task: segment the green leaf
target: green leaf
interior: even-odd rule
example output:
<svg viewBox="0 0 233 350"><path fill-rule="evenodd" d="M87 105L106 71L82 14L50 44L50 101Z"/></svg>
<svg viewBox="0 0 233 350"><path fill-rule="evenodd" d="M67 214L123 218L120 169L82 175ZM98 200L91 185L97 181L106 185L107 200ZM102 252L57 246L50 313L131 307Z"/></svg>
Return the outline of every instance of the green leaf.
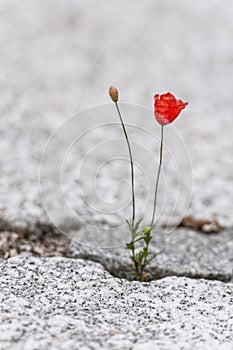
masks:
<svg viewBox="0 0 233 350"><path fill-rule="evenodd" d="M134 244L139 241L144 240L144 236L140 236L140 237L134 240L133 242Z"/></svg>
<svg viewBox="0 0 233 350"><path fill-rule="evenodd" d="M139 236L140 234L140 232L132 231L132 234L133 240Z"/></svg>
<svg viewBox="0 0 233 350"><path fill-rule="evenodd" d="M147 245L149 244L152 238L149 234L145 234L147 235L143 236L144 241L148 244Z"/></svg>
<svg viewBox="0 0 233 350"><path fill-rule="evenodd" d="M143 218L139 219L135 225L134 230L137 232L139 228L141 221L142 223L142 219Z"/></svg>
<svg viewBox="0 0 233 350"><path fill-rule="evenodd" d="M126 243L126 249L132 250L134 247L134 243L132 242L128 243Z"/></svg>
<svg viewBox="0 0 233 350"><path fill-rule="evenodd" d="M147 226L143 228L142 232L144 232L146 234L151 232L152 228L149 226Z"/></svg>
<svg viewBox="0 0 233 350"><path fill-rule="evenodd" d="M144 248L143 251L143 255L145 259L146 259L149 254L149 253L147 248Z"/></svg>
<svg viewBox="0 0 233 350"><path fill-rule="evenodd" d="M141 266L143 258L143 253L141 250L140 252L135 254L135 259Z"/></svg>
<svg viewBox="0 0 233 350"><path fill-rule="evenodd" d="M125 220L128 225L130 225L130 223L128 219L125 219Z"/></svg>

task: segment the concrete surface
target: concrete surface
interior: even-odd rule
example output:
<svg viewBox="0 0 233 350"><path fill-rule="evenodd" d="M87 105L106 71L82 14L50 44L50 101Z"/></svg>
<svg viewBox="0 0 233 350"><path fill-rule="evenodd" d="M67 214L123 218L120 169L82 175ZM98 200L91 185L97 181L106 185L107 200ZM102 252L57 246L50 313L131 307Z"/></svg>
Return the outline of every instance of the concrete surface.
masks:
<svg viewBox="0 0 233 350"><path fill-rule="evenodd" d="M0 337L2 349L10 350L63 349L125 349L144 350L153 348L160 349L232 349L233 305L232 301L233 285L215 281L199 280L198 281L187 278L168 277L155 282L147 283L131 282L113 277L96 263L57 257L40 259L16 257L0 262L1 270L0 284L1 304L1 312Z"/></svg>

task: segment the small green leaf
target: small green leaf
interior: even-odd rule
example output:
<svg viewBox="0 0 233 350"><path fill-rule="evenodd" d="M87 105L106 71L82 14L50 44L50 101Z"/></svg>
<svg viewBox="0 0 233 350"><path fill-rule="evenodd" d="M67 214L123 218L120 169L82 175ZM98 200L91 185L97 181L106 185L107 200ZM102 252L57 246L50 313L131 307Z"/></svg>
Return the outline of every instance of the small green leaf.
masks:
<svg viewBox="0 0 233 350"><path fill-rule="evenodd" d="M132 242L128 243L126 243L126 249L132 250L134 247L134 243Z"/></svg>
<svg viewBox="0 0 233 350"><path fill-rule="evenodd" d="M147 248L144 248L143 250L143 254L144 258L148 258L147 257L149 253Z"/></svg>
<svg viewBox="0 0 233 350"><path fill-rule="evenodd" d="M143 236L144 241L148 244L147 245L149 244L152 238L148 233L148 235L146 234L147 235Z"/></svg>
<svg viewBox="0 0 233 350"><path fill-rule="evenodd" d="M142 232L146 233L146 234L151 232L152 228L149 226L147 226L143 228Z"/></svg>
<svg viewBox="0 0 233 350"><path fill-rule="evenodd" d="M133 242L134 244L139 241L144 240L144 236L140 236L140 237L134 240Z"/></svg>
<svg viewBox="0 0 233 350"><path fill-rule="evenodd" d="M137 232L139 228L140 224L142 220L142 219L143 218L139 219L137 223L135 225L134 230Z"/></svg>
<svg viewBox="0 0 233 350"><path fill-rule="evenodd" d="M141 251L135 255L136 260L137 260L140 265L141 266L144 256L144 255L143 251Z"/></svg>
<svg viewBox="0 0 233 350"><path fill-rule="evenodd" d="M140 232L132 231L132 235L133 239L137 238L140 234Z"/></svg>
<svg viewBox="0 0 233 350"><path fill-rule="evenodd" d="M126 219L125 220L128 225L130 225L129 221L130 220Z"/></svg>

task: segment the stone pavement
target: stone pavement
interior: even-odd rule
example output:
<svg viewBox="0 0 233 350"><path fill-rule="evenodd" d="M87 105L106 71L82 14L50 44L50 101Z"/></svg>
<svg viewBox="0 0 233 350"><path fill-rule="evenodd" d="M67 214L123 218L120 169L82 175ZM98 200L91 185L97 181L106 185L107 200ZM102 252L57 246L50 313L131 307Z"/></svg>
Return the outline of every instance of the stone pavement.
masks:
<svg viewBox="0 0 233 350"><path fill-rule="evenodd" d="M215 281L195 280L187 278L167 277L158 281L149 283L132 282L112 277L97 263L57 257L40 259L17 257L4 262L0 262L1 270L0 284L1 302L1 312L0 337L1 349L11 350L62 349L81 350L94 349L131 349L135 350L158 349L232 349L233 339L233 304L232 299L233 285Z"/></svg>
<svg viewBox="0 0 233 350"><path fill-rule="evenodd" d="M190 4L186 1L147 1L145 5L140 2L120 1L114 5L106 1L100 6L96 0L81 2L60 0L59 5L53 1L24 1L16 11L14 0L1 2L2 21L0 34L1 50L1 76L0 87L2 92L0 101L1 121L0 131L1 169L1 216L7 219L11 225L32 227L38 221L47 223L48 219L41 204L38 177L41 155L48 138L59 124L75 113L94 105L109 102L107 91L109 85L114 84L119 87L122 101L141 105L152 109L152 98L154 93L170 91L189 103L189 107L174 124L184 140L191 157L193 174L193 194L190 210L192 214L218 218L223 226L232 226L231 204L233 200L232 175L230 170L232 149L232 100L231 96L232 76L232 8L230 0L219 1L213 0L210 5L208 0ZM80 199L70 199L72 205L77 203L77 210L91 219L96 213L78 205ZM152 132L157 133L156 125L152 114L142 122L145 128L150 128L154 124ZM55 195L57 189L52 179L47 188ZM54 153L54 157L63 152L63 144ZM115 111L108 119L117 122ZM73 160L68 169L75 169ZM132 115L126 115L126 122ZM105 140L103 134L101 140Z"/></svg>
<svg viewBox="0 0 233 350"><path fill-rule="evenodd" d="M103 105L109 102L107 92L109 84L115 84L120 90L121 105L132 141L137 164L137 192L138 214L148 215L151 201L149 195L157 160L159 129L153 118L153 93L170 91L190 105L176 122L165 130L166 153L160 192L158 213L161 217L153 249L165 249L150 266L155 277L171 276L145 285L112 277L97 263L66 258L36 259L24 257L1 261L1 334L4 349L35 349L39 348L62 349L95 349L102 348L143 350L155 347L162 349L232 349L232 284L228 283L232 278L233 223L232 208L233 199L232 172L233 127L232 122L233 101L231 96L233 44L232 0L206 0L193 2L173 0L124 1L112 2L92 0L83 1L26 0L19 4L14 0L3 0L0 5L1 20L0 29L1 56L0 101L1 122L0 127L1 174L0 181L0 230L22 234L53 228L42 202L39 181L39 171L43 150L50 136L58 126L62 125L50 143L42 165L42 193L46 198L52 220L67 236L76 238L69 251L70 256L98 261L117 276L130 278L126 266L128 257L120 246L129 238L122 221L130 215L127 158L121 130L113 104ZM163 210L163 203L171 212L178 190L177 181L185 195L180 202L182 216L188 203L192 183L191 202L187 212L195 216L218 220L223 228L217 235L208 236L183 228L163 235L161 227L168 215ZM110 214L115 203L120 209L119 214ZM111 247L110 252L102 249L106 246ZM204 277L205 280L188 279ZM148 198L148 207L143 205ZM175 171L177 164L179 177Z"/></svg>
<svg viewBox="0 0 233 350"><path fill-rule="evenodd" d="M206 235L191 230L183 229L178 229L170 234L164 234L162 231L155 234L151 244L150 252L151 256L156 253L159 253L147 268L147 273L149 273L151 279L156 279L167 276L186 276L192 278L203 278L228 282L233 280L233 245L232 238L233 232L226 230L218 234ZM122 246L111 248L100 248L86 245L82 245L74 241L70 246L68 253L69 257L96 261L100 263L111 273L115 276L130 279L134 278L131 271L128 266L131 263L129 251ZM85 236L85 231L81 232Z"/></svg>

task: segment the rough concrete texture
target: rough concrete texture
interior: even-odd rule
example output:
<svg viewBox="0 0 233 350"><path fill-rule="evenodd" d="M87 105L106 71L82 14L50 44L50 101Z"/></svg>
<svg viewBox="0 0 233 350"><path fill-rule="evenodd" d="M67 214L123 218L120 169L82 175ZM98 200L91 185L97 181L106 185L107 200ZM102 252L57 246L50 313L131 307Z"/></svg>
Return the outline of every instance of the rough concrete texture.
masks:
<svg viewBox="0 0 233 350"><path fill-rule="evenodd" d="M184 229L178 229L170 234L161 232L154 235L150 248L151 256L156 253L160 252L152 261L147 270L151 279L156 279L161 277L174 275L179 276L185 276L193 278L199 278L214 279L222 281L228 281L233 280L233 252L232 231L223 231L217 234L207 235L190 230ZM116 276L129 279L136 278L132 274L129 264L131 263L130 256L130 252L121 246L113 248L101 248L84 245L74 242L70 245L68 256L75 258L81 258L96 261L100 263L109 271ZM87 232L83 231L83 236Z"/></svg>
<svg viewBox="0 0 233 350"><path fill-rule="evenodd" d="M220 282L185 278L169 277L150 283L131 282L113 277L97 263L63 258L46 258L42 259L17 257L0 262L1 270L0 284L1 302L1 319L0 332L1 348L7 350L68 349L72 350L81 349L131 349L135 350L158 349L232 349L233 339L233 302L232 297L233 285Z"/></svg>

